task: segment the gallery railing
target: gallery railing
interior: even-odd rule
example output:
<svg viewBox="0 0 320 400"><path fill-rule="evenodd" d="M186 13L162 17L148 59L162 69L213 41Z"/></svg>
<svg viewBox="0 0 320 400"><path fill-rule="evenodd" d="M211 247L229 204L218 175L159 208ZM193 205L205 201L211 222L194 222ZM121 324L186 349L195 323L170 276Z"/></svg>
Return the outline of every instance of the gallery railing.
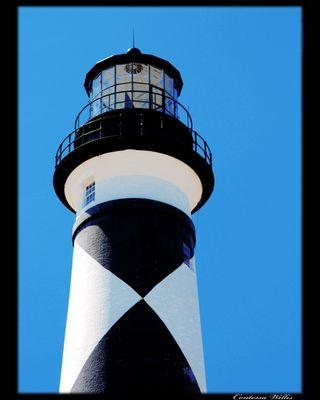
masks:
<svg viewBox="0 0 320 400"><path fill-rule="evenodd" d="M91 119L96 117L100 114L116 110L127 109L148 109L157 111L171 116L183 122L188 128L193 129L192 120L188 111L184 106L171 96L164 90L155 86L150 85L148 90L139 90L133 89L119 90L118 88L129 84L125 83L115 85L103 90L106 94L96 98L91 101L81 109L76 119L74 128L77 129ZM147 85L141 84L142 87Z"/></svg>
<svg viewBox="0 0 320 400"><path fill-rule="evenodd" d="M95 141L103 139L112 138L116 137L121 135L120 131L116 134L106 136L105 131L100 124L99 127L81 135L77 137L78 129L70 133L60 144L55 157L55 167L57 167L63 159L77 148L84 146L89 143ZM194 130L190 130L192 135L193 143L193 150L202 157L203 157L208 164L212 167L212 154L210 149L206 141Z"/></svg>
<svg viewBox="0 0 320 400"><path fill-rule="evenodd" d="M128 91L123 91L104 95L92 101L84 107L79 113L75 121L75 128L61 143L58 148L55 158L56 168L65 157L77 148L81 147L91 142L103 139L112 138L123 135L121 122L124 115L120 111L118 116L119 120L119 124L106 134L105 126L108 119L114 116L106 111L125 110L128 108L146 109L154 110L179 119L188 129L192 136L193 146L193 150L202 157L212 167L212 154L206 141L196 131L192 129L192 121L189 113L185 107L171 97L162 94L160 103L158 98L151 97L155 94L153 92L147 101L146 99L141 100L137 99L136 93L146 93L150 94L150 92L132 90L125 100L117 101L114 97L114 103L110 103L110 96L116 96L122 93L128 93ZM94 103L100 101L101 110L107 107L109 108L93 116L92 112ZM141 122L139 126L139 135L144 135L143 113L140 113ZM177 117L179 111L182 116L181 110L183 109L185 118L184 121ZM108 100L108 106L102 105L103 101L106 103L106 97ZM145 107L136 107L140 104L147 106ZM169 105L168 99L173 102Z"/></svg>

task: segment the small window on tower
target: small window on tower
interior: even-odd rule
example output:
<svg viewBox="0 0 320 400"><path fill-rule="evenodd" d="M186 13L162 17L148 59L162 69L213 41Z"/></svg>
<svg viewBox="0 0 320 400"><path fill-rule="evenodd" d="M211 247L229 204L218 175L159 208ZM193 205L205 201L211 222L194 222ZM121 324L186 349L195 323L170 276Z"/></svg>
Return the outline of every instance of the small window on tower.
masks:
<svg viewBox="0 0 320 400"><path fill-rule="evenodd" d="M85 195L85 205L89 204L90 203L95 200L95 182L92 182L92 183L86 186Z"/></svg>

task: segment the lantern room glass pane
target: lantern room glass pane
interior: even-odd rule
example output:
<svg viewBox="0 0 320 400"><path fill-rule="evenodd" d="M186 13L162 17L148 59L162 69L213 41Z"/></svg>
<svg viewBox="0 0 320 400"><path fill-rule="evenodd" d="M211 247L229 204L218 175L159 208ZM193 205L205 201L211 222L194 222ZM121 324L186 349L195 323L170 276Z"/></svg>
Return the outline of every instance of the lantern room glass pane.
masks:
<svg viewBox="0 0 320 400"><path fill-rule="evenodd" d="M126 64L121 64L123 65L116 65L116 85L125 83L132 82L132 74L131 72L127 72L126 68Z"/></svg>
<svg viewBox="0 0 320 400"><path fill-rule="evenodd" d="M165 91L166 96L173 96L173 79L166 74L164 74L165 82Z"/></svg>
<svg viewBox="0 0 320 400"><path fill-rule="evenodd" d="M119 109L128 108L132 108L132 83L124 83L120 85L117 85L116 90L116 108Z"/></svg>
<svg viewBox="0 0 320 400"><path fill-rule="evenodd" d="M134 92L134 94L133 98L134 102L133 101L134 108L140 108L149 109L149 93L141 92Z"/></svg>
<svg viewBox="0 0 320 400"><path fill-rule="evenodd" d="M155 86L162 88L163 88L163 70L159 69L155 67L151 66L150 69L150 83Z"/></svg>
<svg viewBox="0 0 320 400"><path fill-rule="evenodd" d="M102 91L102 100L101 98L102 104L102 112L105 112L114 110L115 97L114 90L114 86L113 86Z"/></svg>
<svg viewBox="0 0 320 400"><path fill-rule="evenodd" d="M164 100L163 89L159 89L154 87L152 87L151 96L151 108L158 111L162 111L163 109L162 105Z"/></svg>
<svg viewBox="0 0 320 400"><path fill-rule="evenodd" d="M103 71L102 72L102 89L108 88L114 85L115 83L115 67L112 67L108 69Z"/></svg>
<svg viewBox="0 0 320 400"><path fill-rule="evenodd" d="M175 100L177 100L178 96L178 91L176 86L174 86L174 88L173 95Z"/></svg>
<svg viewBox="0 0 320 400"><path fill-rule="evenodd" d="M92 98L94 98L98 96L101 92L101 74L100 72L94 80L93 79L92 88Z"/></svg>
<svg viewBox="0 0 320 400"><path fill-rule="evenodd" d="M90 118L92 118L96 116L101 113L101 100L99 97L96 101L95 99L91 104L90 111Z"/></svg>
<svg viewBox="0 0 320 400"><path fill-rule="evenodd" d="M148 89L150 88L149 84L145 83L147 84L139 83L133 83L133 90L136 91L147 92L148 94L150 90Z"/></svg>
<svg viewBox="0 0 320 400"><path fill-rule="evenodd" d="M132 86L132 74L128 68L126 68L127 63L122 65L117 65L116 68L116 109L129 108L130 104L132 107L132 100L131 96Z"/></svg>
<svg viewBox="0 0 320 400"><path fill-rule="evenodd" d="M148 109L149 107L150 90L149 89L150 87L148 83L133 83L133 87L134 93L133 91L134 108L141 108Z"/></svg>
<svg viewBox="0 0 320 400"><path fill-rule="evenodd" d="M168 114L172 116L174 116L174 103L173 99L172 99L168 97L166 97L165 104L165 110L166 114Z"/></svg>
<svg viewBox="0 0 320 400"><path fill-rule="evenodd" d="M130 69L131 67L132 71L133 82L139 83L143 83L148 84L149 82L149 65L145 64L137 63L131 63Z"/></svg>
<svg viewBox="0 0 320 400"><path fill-rule="evenodd" d="M117 93L116 96L116 109L120 109L124 108L124 106L125 94L123 93Z"/></svg>
<svg viewBox="0 0 320 400"><path fill-rule="evenodd" d="M133 108L133 104L131 94L130 94L127 92L123 92L121 93L117 93L116 96L116 101L117 101L116 105L116 109L129 109Z"/></svg>
<svg viewBox="0 0 320 400"><path fill-rule="evenodd" d="M175 101L173 106L174 108L174 115L176 118L180 118L178 116L178 105ZM174 84L174 99L177 100L178 98L178 91L176 86Z"/></svg>

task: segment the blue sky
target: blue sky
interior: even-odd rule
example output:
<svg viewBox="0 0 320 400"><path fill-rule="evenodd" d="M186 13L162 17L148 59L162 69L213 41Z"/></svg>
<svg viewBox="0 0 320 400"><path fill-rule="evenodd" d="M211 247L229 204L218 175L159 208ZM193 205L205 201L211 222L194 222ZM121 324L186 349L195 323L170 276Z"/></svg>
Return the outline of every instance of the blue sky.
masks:
<svg viewBox="0 0 320 400"><path fill-rule="evenodd" d="M54 156L60 142L72 130L75 117L87 100L83 84L86 72L98 61L110 55L124 52L132 45L132 29L135 28L135 43L144 53L151 53L168 60L180 70L184 83L180 101L189 108L195 128L208 142L212 150L216 183L215 191L210 200L193 218L197 231L197 273L208 392L293 392L301 390L301 236L301 10L297 7L225 7L151 7L91 7L87 8L49 7L22 7L19 11L19 319L19 392L58 392L72 259L71 231L75 216L58 201L53 189Z"/></svg>

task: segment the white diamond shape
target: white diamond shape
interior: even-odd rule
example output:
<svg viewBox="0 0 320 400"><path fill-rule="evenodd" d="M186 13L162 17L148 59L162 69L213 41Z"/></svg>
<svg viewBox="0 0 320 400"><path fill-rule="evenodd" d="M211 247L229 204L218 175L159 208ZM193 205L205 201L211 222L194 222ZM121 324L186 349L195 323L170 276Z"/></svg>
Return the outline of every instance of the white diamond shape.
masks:
<svg viewBox="0 0 320 400"><path fill-rule="evenodd" d="M106 333L119 319L125 313L142 298L132 288L119 278L101 265L92 257L75 241L74 248L71 282L68 311L60 385L60 392L70 392L73 385L84 364L97 344Z"/></svg>
<svg viewBox="0 0 320 400"><path fill-rule="evenodd" d="M189 364L198 382L201 392L206 392L206 385L202 344L201 329L198 302L196 275L187 265L183 264L165 278L146 295L144 299L148 304L157 314L165 324L181 349ZM190 262L194 263L193 258Z"/></svg>

